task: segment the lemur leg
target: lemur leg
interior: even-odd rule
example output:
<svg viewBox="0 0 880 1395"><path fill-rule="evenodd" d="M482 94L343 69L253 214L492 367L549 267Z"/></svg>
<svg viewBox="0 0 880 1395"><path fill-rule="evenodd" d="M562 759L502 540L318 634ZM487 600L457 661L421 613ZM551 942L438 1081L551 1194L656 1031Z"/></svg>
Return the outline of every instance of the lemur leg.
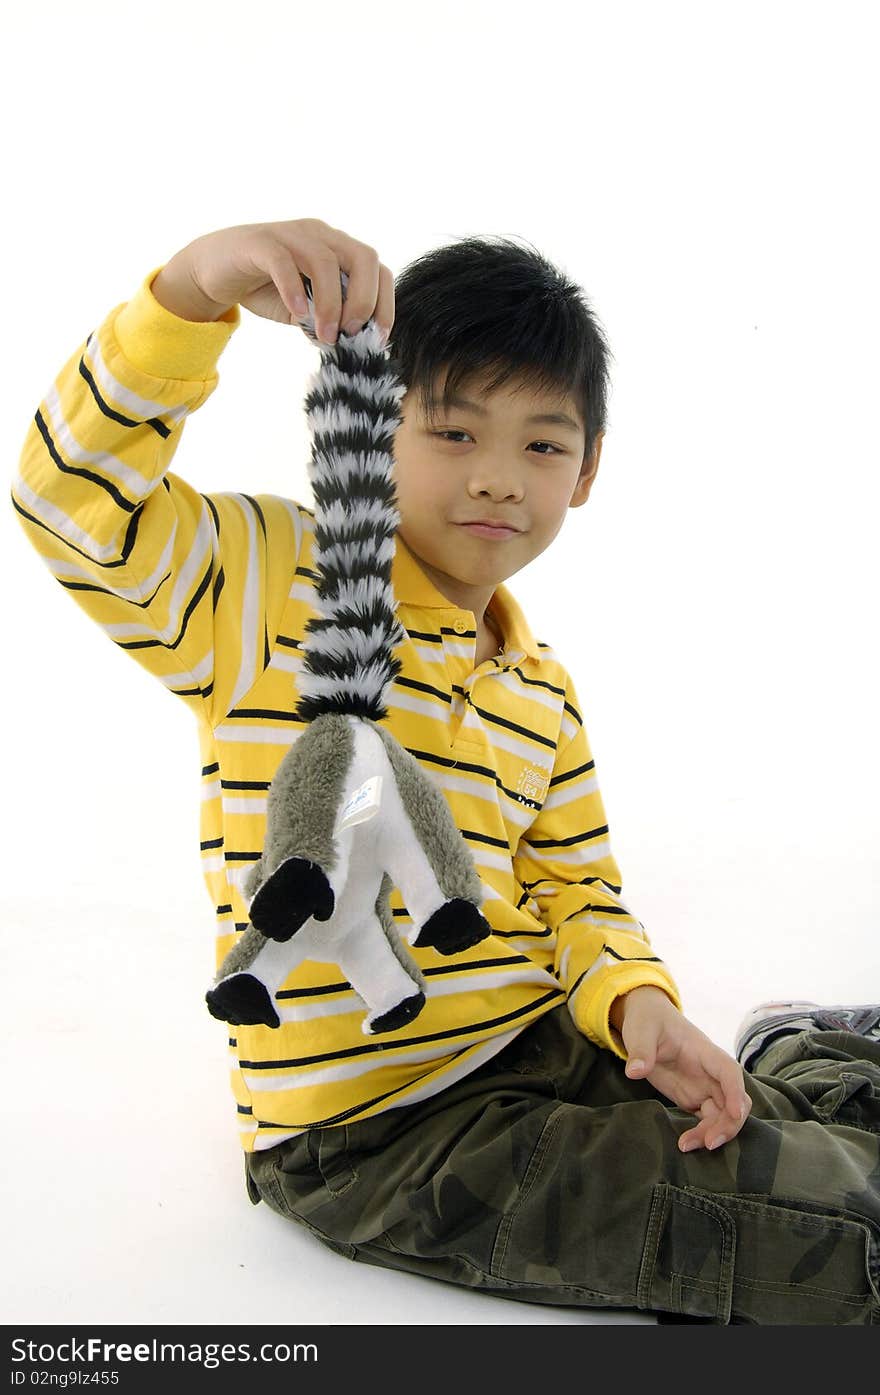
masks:
<svg viewBox="0 0 880 1395"><path fill-rule="evenodd" d="M391 948L377 915L372 912L351 925L340 948L340 966L354 990L363 1000L369 1011L362 1023L362 1031L367 1035L399 1029L418 1015L425 1003L425 996L419 984L406 971Z"/></svg>
<svg viewBox="0 0 880 1395"><path fill-rule="evenodd" d="M264 935L281 941L289 939L311 915L322 921L332 917L335 901L334 885L345 885L345 870L332 879L339 852L334 832L337 816L347 797L354 751L354 720L342 714L326 713L315 718L284 757L271 784L267 802L266 835L261 859L262 880L250 906L250 919Z"/></svg>
<svg viewBox="0 0 880 1395"><path fill-rule="evenodd" d="M374 817L347 827L340 834L348 849L348 877L332 920L326 929L315 928L322 941L321 957L333 959L370 1012L361 1025L365 1033L396 1030L420 1013L425 1001L420 974L415 965L407 969L408 957L397 954L389 938L397 933L394 929L387 931L379 912L380 891L387 893L388 880L382 865L378 832L382 820ZM365 769L375 772L375 764L370 756ZM359 777L365 773L362 763L356 772ZM355 790L361 786L355 779Z"/></svg>
<svg viewBox="0 0 880 1395"><path fill-rule="evenodd" d="M371 1011L362 1028L367 1034L399 1029L421 1012L425 999L415 968L410 974L395 953L376 909L364 914L363 905L377 906L380 876L376 874L374 840L360 827L343 831L350 845L354 842L356 870L339 902L331 923L326 927L311 919L289 944L259 937L250 927L244 934L260 945L255 954L252 947L238 946L226 957L232 971L219 977L205 999L213 1016L235 1025L264 1025L277 1028L281 1023L276 995L291 972L304 959L336 964Z"/></svg>
<svg viewBox="0 0 880 1395"><path fill-rule="evenodd" d="M348 881L352 825L339 830L338 823L379 774L394 780L384 747L369 721L338 714L321 714L283 760L270 789L265 846L261 860L263 875L268 866L273 869L258 887L249 908L250 921L267 937L288 941L311 915L322 922L330 919Z"/></svg>
<svg viewBox="0 0 880 1395"><path fill-rule="evenodd" d="M253 924L268 938L283 942L289 940L311 915L326 921L332 912L327 879L320 866L306 859L291 857L281 863L256 893L249 912Z"/></svg>
<svg viewBox="0 0 880 1395"><path fill-rule="evenodd" d="M206 1001L212 1016L234 1025L263 1025L277 1028L281 1021L276 1004L275 994L295 966L308 956L307 936L303 935L292 946L266 938L258 952L248 963L246 971L233 972L225 977L220 977L206 995Z"/></svg>
<svg viewBox="0 0 880 1395"><path fill-rule="evenodd" d="M442 884L446 867L460 865L463 852L461 835L441 794L422 771L401 789L389 761L387 790L383 790L385 813L382 823L382 845L380 855L387 870L400 891L413 922L408 939L413 946L431 946L445 956L476 945L491 933L491 928L481 913L476 898L447 894ZM413 806L416 800L432 805L435 816L431 829L432 841L427 852L418 836ZM470 882L471 889L479 892L479 880L474 872Z"/></svg>
<svg viewBox="0 0 880 1395"><path fill-rule="evenodd" d="M352 830L346 829L335 839L336 865L329 869L313 861L295 856L286 857L258 890L249 907L250 921L268 938L286 943L310 917L322 922L330 919L347 880Z"/></svg>

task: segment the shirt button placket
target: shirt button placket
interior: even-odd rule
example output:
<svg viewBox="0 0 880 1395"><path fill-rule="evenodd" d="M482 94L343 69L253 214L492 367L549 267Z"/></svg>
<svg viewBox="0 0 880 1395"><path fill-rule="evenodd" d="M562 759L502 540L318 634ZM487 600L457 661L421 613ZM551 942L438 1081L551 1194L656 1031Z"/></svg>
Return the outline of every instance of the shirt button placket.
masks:
<svg viewBox="0 0 880 1395"><path fill-rule="evenodd" d="M450 718L450 727L451 739L453 746L456 740L467 709L467 700L461 694L453 691ZM461 683L468 666L467 660L458 652L449 655L450 672L453 676L453 682ZM451 628L456 636L463 636L473 627L467 618L459 614L451 619Z"/></svg>

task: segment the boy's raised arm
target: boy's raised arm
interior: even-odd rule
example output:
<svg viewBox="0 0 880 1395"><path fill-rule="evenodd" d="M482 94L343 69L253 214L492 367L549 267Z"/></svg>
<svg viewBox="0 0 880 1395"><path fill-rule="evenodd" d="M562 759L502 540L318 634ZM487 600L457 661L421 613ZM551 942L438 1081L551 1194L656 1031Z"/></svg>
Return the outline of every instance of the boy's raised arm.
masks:
<svg viewBox="0 0 880 1395"><path fill-rule="evenodd" d="M568 1007L578 1028L587 1037L625 1059L627 1054L608 1020L614 999L641 985L654 985L666 992L677 1008L682 1008L678 988L665 965L652 949L643 925L622 901L620 872L611 849L607 819L578 697L572 679L568 676L560 739L547 797L539 814L521 839L513 861L518 882L529 889L540 910L541 919L556 931L555 970L568 994Z"/></svg>
<svg viewBox="0 0 880 1395"><path fill-rule="evenodd" d="M39 406L26 435L11 499L27 536L58 581L119 647L126 649L168 687L201 712L215 685L214 609L223 585L216 521L207 498L168 471L188 416L205 402L217 385L217 360L240 319L235 306L218 323L186 323L158 304L150 292L153 270L130 301L114 309L64 364Z"/></svg>
<svg viewBox="0 0 880 1395"><path fill-rule="evenodd" d="M365 322L372 312L387 329L393 319L393 278L372 249L314 218L223 229L197 239L148 275L131 300L115 308L67 361L42 400L27 433L11 498L27 536L60 583L118 646L130 653L201 716L219 720L261 675L302 543L302 519L295 504L274 496L225 493L205 496L169 470L188 416L204 404L218 383L217 361L240 320L239 302L258 316L295 324L302 266L310 275L316 316L328 339L341 310L340 267L350 274L345 316Z"/></svg>

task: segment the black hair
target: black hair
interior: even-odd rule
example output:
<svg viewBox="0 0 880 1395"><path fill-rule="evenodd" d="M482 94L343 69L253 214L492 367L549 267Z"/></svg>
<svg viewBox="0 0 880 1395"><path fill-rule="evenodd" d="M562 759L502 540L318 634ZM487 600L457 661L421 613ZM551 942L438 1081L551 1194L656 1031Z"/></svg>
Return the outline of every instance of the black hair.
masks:
<svg viewBox="0 0 880 1395"><path fill-rule="evenodd" d="M522 245L510 238L469 236L416 257L395 279L395 316L388 347L391 365L408 390L417 392L429 421L437 416L438 402L435 385L444 373L440 401L443 405L472 379L495 373L485 388L490 392L511 380L553 394L570 395L578 406L586 436L585 459L591 455L598 434L606 429L610 350L603 331L582 290L529 243Z"/></svg>

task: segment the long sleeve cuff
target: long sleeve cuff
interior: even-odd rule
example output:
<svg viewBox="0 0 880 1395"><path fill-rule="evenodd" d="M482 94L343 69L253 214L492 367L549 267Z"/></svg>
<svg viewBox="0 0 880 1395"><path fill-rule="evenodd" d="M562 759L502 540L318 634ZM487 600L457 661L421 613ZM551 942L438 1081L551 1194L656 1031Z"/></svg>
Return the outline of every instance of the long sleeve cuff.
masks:
<svg viewBox="0 0 880 1395"><path fill-rule="evenodd" d="M182 381L202 381L214 377L218 359L240 321L240 308L235 304L219 320L210 322L193 322L178 317L161 305L152 293L151 284L163 266L159 266L149 272L138 290L120 310L114 322L115 337L124 356L135 369L157 378L173 378Z"/></svg>
<svg viewBox="0 0 880 1395"><path fill-rule="evenodd" d="M599 972L598 982L591 976L570 990L568 1000L569 1011L578 1029L589 1039L626 1060L627 1055L619 1036L610 1024L609 1017L612 1004L616 998L639 986L652 985L664 990L677 1009L682 1011L682 1002L677 986L661 961L652 963L641 960L606 963Z"/></svg>

